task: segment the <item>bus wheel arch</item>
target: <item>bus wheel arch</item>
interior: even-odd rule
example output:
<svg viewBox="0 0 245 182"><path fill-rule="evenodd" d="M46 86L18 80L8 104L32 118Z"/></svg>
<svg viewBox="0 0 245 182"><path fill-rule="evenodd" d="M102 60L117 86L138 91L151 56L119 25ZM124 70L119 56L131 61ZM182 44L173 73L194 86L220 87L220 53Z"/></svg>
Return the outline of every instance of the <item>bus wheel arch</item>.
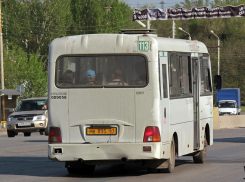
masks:
<svg viewBox="0 0 245 182"><path fill-rule="evenodd" d="M206 124L205 129L206 139L209 146L210 144L210 129L209 124Z"/></svg>
<svg viewBox="0 0 245 182"><path fill-rule="evenodd" d="M176 132L175 131L173 135L175 146L175 155L178 156L179 156L178 153L179 155L178 150L178 136Z"/></svg>
<svg viewBox="0 0 245 182"><path fill-rule="evenodd" d="M193 159L194 163L204 163L206 160L207 147L208 145L207 139L207 135L206 131L208 131L208 129L206 130L205 128L204 137L204 142L203 140L204 147L203 149L193 155Z"/></svg>

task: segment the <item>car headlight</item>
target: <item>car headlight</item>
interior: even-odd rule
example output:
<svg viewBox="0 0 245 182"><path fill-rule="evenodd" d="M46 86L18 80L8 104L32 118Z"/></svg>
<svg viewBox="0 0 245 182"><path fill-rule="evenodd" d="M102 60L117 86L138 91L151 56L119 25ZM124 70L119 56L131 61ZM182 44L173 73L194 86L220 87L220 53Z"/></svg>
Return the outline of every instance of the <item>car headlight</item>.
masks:
<svg viewBox="0 0 245 182"><path fill-rule="evenodd" d="M7 120L7 122L14 121L16 121L16 118L12 117L8 117Z"/></svg>
<svg viewBox="0 0 245 182"><path fill-rule="evenodd" d="M42 115L40 116L34 116L33 121L38 120L45 120L46 118L46 117Z"/></svg>

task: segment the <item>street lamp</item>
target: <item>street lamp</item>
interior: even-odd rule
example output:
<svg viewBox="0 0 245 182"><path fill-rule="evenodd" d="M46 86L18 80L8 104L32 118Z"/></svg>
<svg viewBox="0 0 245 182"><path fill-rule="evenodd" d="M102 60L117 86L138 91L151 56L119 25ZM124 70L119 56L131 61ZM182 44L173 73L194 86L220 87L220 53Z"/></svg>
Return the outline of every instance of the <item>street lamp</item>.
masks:
<svg viewBox="0 0 245 182"><path fill-rule="evenodd" d="M218 75L220 75L220 42L219 37L212 31L214 30L209 31L218 38Z"/></svg>
<svg viewBox="0 0 245 182"><path fill-rule="evenodd" d="M178 29L188 34L189 36L189 40L191 40L191 37L189 33L185 31L180 27Z"/></svg>

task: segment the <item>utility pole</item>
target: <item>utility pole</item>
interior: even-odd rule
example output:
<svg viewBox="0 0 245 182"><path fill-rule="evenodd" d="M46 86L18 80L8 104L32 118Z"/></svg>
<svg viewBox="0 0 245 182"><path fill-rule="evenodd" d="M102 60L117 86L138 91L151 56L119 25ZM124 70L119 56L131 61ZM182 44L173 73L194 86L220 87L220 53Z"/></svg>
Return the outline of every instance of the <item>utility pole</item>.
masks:
<svg viewBox="0 0 245 182"><path fill-rule="evenodd" d="M4 75L3 60L3 46L2 31L2 23L1 18L2 20L1 11L1 6L2 2L7 1L5 0L4 1L0 1L0 54L1 70L1 89L4 90ZM1 109L3 114L0 119L2 124L2 121L6 121L7 117L6 119L5 115L6 117L5 112L5 96L2 96L2 103L1 102L0 104L3 104L2 105Z"/></svg>
<svg viewBox="0 0 245 182"><path fill-rule="evenodd" d="M218 38L218 75L220 75L220 40L217 34L214 33L212 29L210 32Z"/></svg>
<svg viewBox="0 0 245 182"><path fill-rule="evenodd" d="M1 70L1 89L4 89L4 75L3 60L3 46L2 31L2 23L1 18L2 20L1 11L1 6L2 2L3 2L5 1L0 1L0 54Z"/></svg>
<svg viewBox="0 0 245 182"><path fill-rule="evenodd" d="M162 1L158 4L161 4L161 9L164 10L164 6L165 2L163 1Z"/></svg>
<svg viewBox="0 0 245 182"><path fill-rule="evenodd" d="M175 39L175 34L176 26L174 21L173 19L172 26L172 38Z"/></svg>
<svg viewBox="0 0 245 182"><path fill-rule="evenodd" d="M112 7L104 7L105 10L106 8L106 12L108 15L108 13Z"/></svg>
<svg viewBox="0 0 245 182"><path fill-rule="evenodd" d="M106 9L106 18L108 14L108 12L110 12L110 9L113 7L107 7L109 6L103 8ZM110 13L109 15L109 22L105 24L108 24L106 25L110 24Z"/></svg>

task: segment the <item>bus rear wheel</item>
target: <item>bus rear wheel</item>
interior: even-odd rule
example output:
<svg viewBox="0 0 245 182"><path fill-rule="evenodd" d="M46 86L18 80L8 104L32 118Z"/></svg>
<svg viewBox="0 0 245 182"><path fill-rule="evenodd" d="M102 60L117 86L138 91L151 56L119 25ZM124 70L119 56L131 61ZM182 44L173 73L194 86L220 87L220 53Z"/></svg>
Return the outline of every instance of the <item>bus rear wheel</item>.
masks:
<svg viewBox="0 0 245 182"><path fill-rule="evenodd" d="M206 160L206 156L207 148L208 144L206 138L206 134L205 132L204 139L204 149L200 151L195 155L193 157L194 163L204 163Z"/></svg>
<svg viewBox="0 0 245 182"><path fill-rule="evenodd" d="M175 164L175 153L176 155L175 148L175 143L174 138L173 136L171 143L170 154L170 158L168 160L168 168L164 169L164 172L169 173L170 173L174 170Z"/></svg>

